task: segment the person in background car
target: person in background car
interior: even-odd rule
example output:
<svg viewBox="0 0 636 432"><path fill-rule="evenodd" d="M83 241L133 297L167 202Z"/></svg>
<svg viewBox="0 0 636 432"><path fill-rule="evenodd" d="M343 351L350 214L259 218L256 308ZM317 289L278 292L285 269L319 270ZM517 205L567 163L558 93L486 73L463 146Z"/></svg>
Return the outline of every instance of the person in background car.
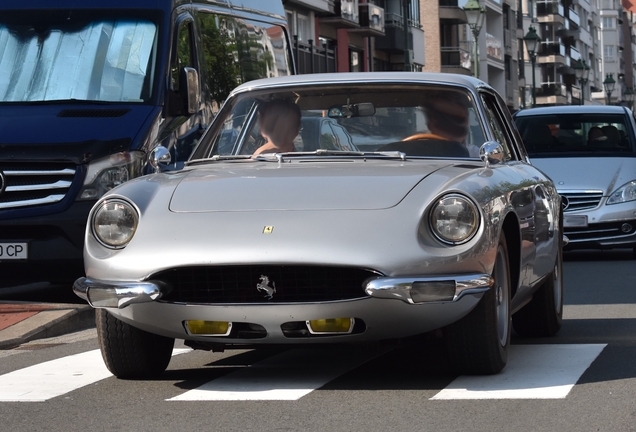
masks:
<svg viewBox="0 0 636 432"><path fill-rule="evenodd" d="M607 139L607 138L603 131L600 127L594 126L595 127L591 127L588 133L588 144L595 143L593 142L603 141Z"/></svg>

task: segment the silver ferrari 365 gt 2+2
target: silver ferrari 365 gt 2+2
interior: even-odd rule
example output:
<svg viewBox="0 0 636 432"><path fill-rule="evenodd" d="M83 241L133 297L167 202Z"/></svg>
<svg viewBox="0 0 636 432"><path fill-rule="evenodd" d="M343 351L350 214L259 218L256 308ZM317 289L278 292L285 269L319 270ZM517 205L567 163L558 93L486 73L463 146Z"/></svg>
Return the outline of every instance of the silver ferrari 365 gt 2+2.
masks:
<svg viewBox="0 0 636 432"><path fill-rule="evenodd" d="M269 346L355 344L409 338L440 329L451 365L461 374L493 374L505 368L512 329L522 336L552 336L560 330L562 318L562 221L560 199L551 180L530 164L513 121L499 95L489 85L470 77L448 74L376 72L307 75L251 81L234 89L181 171L161 172L161 165L170 161L165 149L157 148L149 158L157 172L125 183L107 194L92 208L85 236L85 277L76 280L73 291L97 309L97 329L104 359L112 374L125 379L161 374L168 365L176 338L195 349L217 350Z"/></svg>

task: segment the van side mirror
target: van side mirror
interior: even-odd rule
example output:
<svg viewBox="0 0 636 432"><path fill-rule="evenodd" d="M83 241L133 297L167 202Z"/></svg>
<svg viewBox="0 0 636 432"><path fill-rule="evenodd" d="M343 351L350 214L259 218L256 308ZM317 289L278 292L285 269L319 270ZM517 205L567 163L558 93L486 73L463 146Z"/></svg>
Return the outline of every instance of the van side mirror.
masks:
<svg viewBox="0 0 636 432"><path fill-rule="evenodd" d="M195 68L187 67L182 68L182 77L181 82L185 88L181 95L185 98L185 106L187 114L193 114L198 111L199 103L199 95L200 93L198 73Z"/></svg>

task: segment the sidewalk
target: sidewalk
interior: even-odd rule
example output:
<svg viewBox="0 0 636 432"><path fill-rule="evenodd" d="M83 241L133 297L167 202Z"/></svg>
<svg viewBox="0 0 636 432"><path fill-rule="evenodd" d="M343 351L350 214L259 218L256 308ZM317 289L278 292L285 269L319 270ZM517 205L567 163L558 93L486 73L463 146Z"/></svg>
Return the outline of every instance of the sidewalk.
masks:
<svg viewBox="0 0 636 432"><path fill-rule="evenodd" d="M95 326L95 316L94 309L87 304L71 304L37 303L2 301L0 305L0 350L11 349L32 340L62 335Z"/></svg>

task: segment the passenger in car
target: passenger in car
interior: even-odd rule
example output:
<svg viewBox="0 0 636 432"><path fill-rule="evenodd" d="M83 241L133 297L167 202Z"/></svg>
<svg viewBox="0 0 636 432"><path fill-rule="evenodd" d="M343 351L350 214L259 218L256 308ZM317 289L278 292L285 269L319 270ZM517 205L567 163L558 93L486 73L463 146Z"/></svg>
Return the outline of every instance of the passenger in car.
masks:
<svg viewBox="0 0 636 432"><path fill-rule="evenodd" d="M467 146L466 141L469 129L469 102L467 96L458 92L445 91L434 94L428 97L423 106L427 121L428 133L417 133L406 137L400 142L389 144L380 148L380 151L396 150L405 152L409 155L459 157L478 156L479 149L475 146ZM475 152L469 152L469 147L475 147Z"/></svg>
<svg viewBox="0 0 636 432"><path fill-rule="evenodd" d="M267 141L254 152L253 156L265 153L277 153L292 152L296 151L294 144L294 140L300 131L301 121L301 111L295 103L286 100L278 99L263 104L259 110L259 119L260 133Z"/></svg>

